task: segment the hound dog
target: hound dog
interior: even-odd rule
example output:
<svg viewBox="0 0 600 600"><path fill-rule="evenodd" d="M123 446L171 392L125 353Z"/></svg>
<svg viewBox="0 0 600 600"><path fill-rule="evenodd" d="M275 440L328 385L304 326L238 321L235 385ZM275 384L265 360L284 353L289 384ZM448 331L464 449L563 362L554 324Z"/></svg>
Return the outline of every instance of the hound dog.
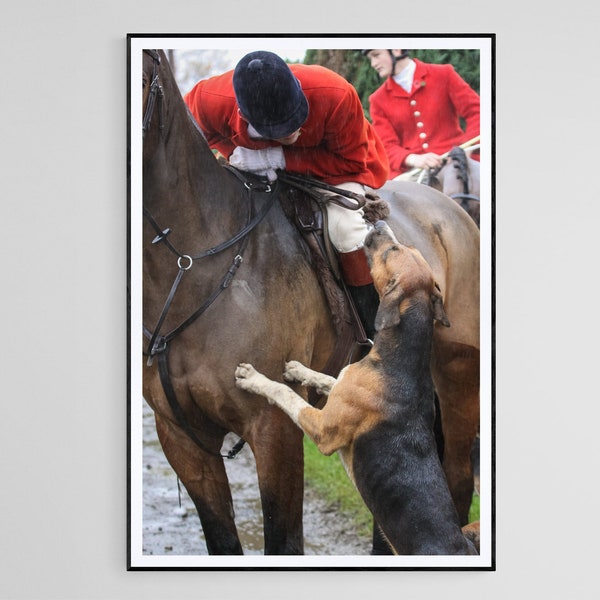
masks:
<svg viewBox="0 0 600 600"><path fill-rule="evenodd" d="M273 381L258 372L250 364L240 364L235 373L237 387L264 396L270 403L278 406L311 438L324 455L337 451L349 475L395 553L415 555L444 555L477 554L475 547L463 534L438 456L433 430L434 412L434 391L430 371L430 358L434 320L449 326L443 307L442 296L427 262L417 250L400 244L387 224L379 220L365 239L365 249L380 302L375 325L377 331L371 351L361 360L344 368L337 379L312 371L296 361L287 362L283 376L286 381L314 387L329 398L322 411L312 407L286 384Z"/></svg>

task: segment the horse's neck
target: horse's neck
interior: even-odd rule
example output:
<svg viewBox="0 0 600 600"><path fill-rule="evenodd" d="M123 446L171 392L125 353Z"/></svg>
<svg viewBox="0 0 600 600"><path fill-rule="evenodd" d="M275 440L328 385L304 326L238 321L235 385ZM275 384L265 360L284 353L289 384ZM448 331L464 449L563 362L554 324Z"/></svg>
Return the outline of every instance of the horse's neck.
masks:
<svg viewBox="0 0 600 600"><path fill-rule="evenodd" d="M144 203L149 212L172 228L185 229L193 228L192 235L197 235L198 231L202 231L204 236L209 236L211 228L206 225L213 220L226 221L228 216L239 214L242 194L217 162L202 136L190 122L186 127L172 127L158 148L153 158L146 166L144 178L145 193Z"/></svg>

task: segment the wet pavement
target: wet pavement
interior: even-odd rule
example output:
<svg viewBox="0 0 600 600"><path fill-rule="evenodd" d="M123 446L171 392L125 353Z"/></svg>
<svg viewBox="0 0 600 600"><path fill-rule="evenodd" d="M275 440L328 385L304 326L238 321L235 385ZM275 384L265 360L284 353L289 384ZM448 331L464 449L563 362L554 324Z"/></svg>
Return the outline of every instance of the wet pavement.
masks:
<svg viewBox="0 0 600 600"><path fill-rule="evenodd" d="M182 485L178 491L177 477L165 458L156 435L152 411L145 405L143 418L144 438L143 461L143 553L149 555L206 555L207 551L199 520L192 502ZM368 555L370 550L370 539L356 533L352 519L324 501L307 484L305 488L304 519L305 555ZM258 487L252 452L246 445L235 460L226 461L226 466L232 489L237 526L245 554L263 554L262 516L258 494ZM231 448L237 439L233 437L227 437L223 448Z"/></svg>

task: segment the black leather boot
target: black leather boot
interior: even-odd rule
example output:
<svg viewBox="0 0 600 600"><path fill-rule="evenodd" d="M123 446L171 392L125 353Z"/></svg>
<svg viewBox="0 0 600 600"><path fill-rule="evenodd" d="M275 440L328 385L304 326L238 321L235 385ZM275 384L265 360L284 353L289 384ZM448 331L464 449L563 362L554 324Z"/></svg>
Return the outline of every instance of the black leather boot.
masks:
<svg viewBox="0 0 600 600"><path fill-rule="evenodd" d="M362 286L347 286L350 294L352 298L366 334L369 339L373 340L375 333L375 320L379 304L379 297L372 283Z"/></svg>
<svg viewBox="0 0 600 600"><path fill-rule="evenodd" d="M375 318L379 304L379 297L374 288L369 266L364 250L361 248L356 250L338 255L341 272L353 301L367 337L372 341L375 333Z"/></svg>

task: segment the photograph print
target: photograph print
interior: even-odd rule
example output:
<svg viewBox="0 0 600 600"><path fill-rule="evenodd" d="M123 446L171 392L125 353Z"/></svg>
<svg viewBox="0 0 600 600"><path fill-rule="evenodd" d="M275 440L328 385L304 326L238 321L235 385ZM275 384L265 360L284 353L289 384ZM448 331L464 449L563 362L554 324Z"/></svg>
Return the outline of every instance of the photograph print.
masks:
<svg viewBox="0 0 600 600"><path fill-rule="evenodd" d="M450 34L349 35L128 35L129 326L128 331L128 570L306 569L495 570L494 403L494 73L495 39L492 34L464 35Z"/></svg>

